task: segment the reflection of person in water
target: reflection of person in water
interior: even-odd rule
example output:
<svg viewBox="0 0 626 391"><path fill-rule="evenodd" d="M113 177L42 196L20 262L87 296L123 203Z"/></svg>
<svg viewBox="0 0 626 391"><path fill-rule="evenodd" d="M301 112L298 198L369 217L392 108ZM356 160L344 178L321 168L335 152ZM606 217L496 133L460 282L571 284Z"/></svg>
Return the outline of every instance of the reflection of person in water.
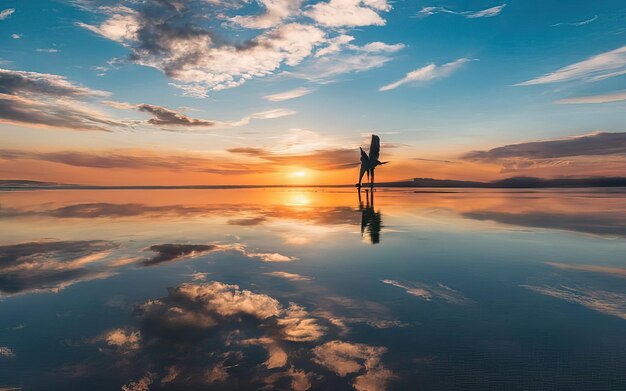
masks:
<svg viewBox="0 0 626 391"><path fill-rule="evenodd" d="M380 233L382 225L382 216L380 211L376 212L374 208L374 190L369 191L365 189L365 194L366 202L364 207L361 196L361 192L360 188L358 192L359 200L359 209L362 213L361 226L361 232L362 238L366 231L372 245L380 242Z"/></svg>

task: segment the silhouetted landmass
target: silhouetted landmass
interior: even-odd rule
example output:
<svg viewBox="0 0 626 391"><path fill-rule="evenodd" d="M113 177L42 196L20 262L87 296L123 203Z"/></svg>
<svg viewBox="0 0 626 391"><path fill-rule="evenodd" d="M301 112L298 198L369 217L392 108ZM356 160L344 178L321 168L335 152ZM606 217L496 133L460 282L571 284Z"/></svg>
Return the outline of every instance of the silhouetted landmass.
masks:
<svg viewBox="0 0 626 391"><path fill-rule="evenodd" d="M626 177L601 177L545 179L532 177L513 177L500 180L486 182L425 178L415 178L411 180L403 181L377 183L375 187L420 188L574 188L597 187L626 187ZM354 185L230 185L188 185L166 186L108 186L63 184L57 183L26 180L0 180L0 190L27 190L80 189L84 190L113 189L235 189L265 188L322 187L336 188L353 187Z"/></svg>
<svg viewBox="0 0 626 391"><path fill-rule="evenodd" d="M568 178L546 179L531 177L513 177L505 179L488 182L467 181L457 180L444 180L428 178L415 178L410 181L379 183L378 186L387 187L433 188L571 188L594 187L626 187L626 177L599 177L577 178Z"/></svg>

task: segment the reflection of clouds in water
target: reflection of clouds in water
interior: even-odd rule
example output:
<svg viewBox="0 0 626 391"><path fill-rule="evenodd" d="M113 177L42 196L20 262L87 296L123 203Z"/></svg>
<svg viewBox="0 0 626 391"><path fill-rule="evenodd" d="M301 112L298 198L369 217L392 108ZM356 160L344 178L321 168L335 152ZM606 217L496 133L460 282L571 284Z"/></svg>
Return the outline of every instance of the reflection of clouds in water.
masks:
<svg viewBox="0 0 626 391"><path fill-rule="evenodd" d="M8 347L4 346L0 346L0 358L11 358L15 357L15 352L14 354L13 350Z"/></svg>
<svg viewBox="0 0 626 391"><path fill-rule="evenodd" d="M607 274L613 276L619 277L626 278L626 268L622 268L606 266L598 265L589 265L571 264L551 262L546 262L547 265L564 270L582 271Z"/></svg>
<svg viewBox="0 0 626 391"><path fill-rule="evenodd" d="M143 266L150 266L173 261L185 258L192 258L204 254L225 249L222 246L213 244L207 245L179 244L161 244L157 245L152 245L146 249L156 253L153 257L142 262Z"/></svg>
<svg viewBox="0 0 626 391"><path fill-rule="evenodd" d="M279 205L262 206L255 204L216 204L182 205L175 204L154 206L137 203L101 203L84 203L65 206L57 208L38 210L7 208L0 209L0 217L8 218L19 217L38 216L73 219L100 218L149 217L190 217L239 216L227 222L233 225L259 225L269 218L303 220L314 222L318 224L353 224L358 218L354 209L346 206L311 206L306 203Z"/></svg>
<svg viewBox="0 0 626 391"><path fill-rule="evenodd" d="M250 259L266 262L290 262L298 258L278 253L251 251L243 244L159 244L150 246L146 249L157 253L152 258L128 257L117 243L101 240L79 241L57 241L47 240L0 246L0 296L10 296L27 293L48 292L57 292L76 283L111 277L116 274L116 269L138 263L144 266L154 266L188 259L216 252L231 252L239 253ZM198 274L193 277L197 279L202 278L202 274Z"/></svg>
<svg viewBox="0 0 626 391"><path fill-rule="evenodd" d="M309 277L304 276L294 273L292 273L277 271L273 272L264 273L264 274L284 279L291 281L309 281L312 279Z"/></svg>
<svg viewBox="0 0 626 391"><path fill-rule="evenodd" d="M522 285L521 286L534 292L573 303L581 305L595 311L621 318L626 320L626 295L617 293L600 290L595 290L582 287L573 287L562 285L555 287L546 285L542 286Z"/></svg>
<svg viewBox="0 0 626 391"><path fill-rule="evenodd" d="M382 280L382 282L405 290L409 294L428 301L435 299L440 299L453 304L466 304L472 301L466 297L462 293L438 282L437 285L432 285L416 282L402 282L388 279L386 280Z"/></svg>
<svg viewBox="0 0 626 391"><path fill-rule="evenodd" d="M532 227L564 230L598 235L619 236L626 236L626 215L619 210L615 210L610 212L599 212L589 213L572 211L567 213L552 213L536 211L521 213L517 213L490 211L474 211L464 213L462 216L476 220L488 220L500 223L528 227Z"/></svg>
<svg viewBox="0 0 626 391"><path fill-rule="evenodd" d="M354 381L353 387L358 390L380 390L385 389L386 384L394 377L393 373L383 366L380 359L382 355L386 352L386 348L338 341L331 341L314 348L315 361L331 370L341 377L346 377L347 375L361 373Z"/></svg>
<svg viewBox="0 0 626 391"><path fill-rule="evenodd" d="M170 289L166 297L147 301L136 308L134 314L139 322L138 330L119 328L108 331L100 340L116 353L130 357L126 363L134 374L135 383L143 381L175 389L213 386L217 387L228 386L241 389L270 388L304 390L314 387L322 389L337 389L337 383L347 381L359 390L381 390L394 376L380 361L385 348L334 340L318 346L318 341L328 336L334 328L325 319L315 317L303 307L294 303L284 306L273 297L219 282L204 284L185 283ZM137 385L128 383L128 387Z"/></svg>
<svg viewBox="0 0 626 391"><path fill-rule="evenodd" d="M103 266L103 261L117 245L109 241L92 240L94 241L39 241L0 246L0 291L2 295L12 295L30 292L56 292L66 287L81 281L87 281L109 277L112 273Z"/></svg>

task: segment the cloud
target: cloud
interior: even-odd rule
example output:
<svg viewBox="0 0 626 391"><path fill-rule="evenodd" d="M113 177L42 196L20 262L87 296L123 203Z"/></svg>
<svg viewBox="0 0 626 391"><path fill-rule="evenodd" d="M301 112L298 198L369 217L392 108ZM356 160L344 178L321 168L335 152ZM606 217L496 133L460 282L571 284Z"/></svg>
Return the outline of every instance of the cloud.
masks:
<svg viewBox="0 0 626 391"><path fill-rule="evenodd" d="M26 293L56 292L78 282L104 278L111 276L111 271L106 269L102 262L117 245L113 242L93 240L94 241L45 241L27 242L0 246L0 296L9 296Z"/></svg>
<svg viewBox="0 0 626 391"><path fill-rule="evenodd" d="M297 343L311 343L323 336L323 329L305 309L292 303L286 309L273 297L243 289L238 286L214 281L206 284L185 284L169 289L166 297L147 301L136 308L134 314L139 323L139 330L115 329L106 334L115 336L115 346L125 346L130 338L137 346L133 350L133 360L128 364L138 373L149 369L160 382L176 388L206 385L232 378L241 388L261 388L257 382L271 384L284 377L291 379L292 387L304 390L310 387L310 376L303 371L296 369L290 359L291 354L298 351ZM254 346L262 346L267 352L266 358L260 357Z"/></svg>
<svg viewBox="0 0 626 391"><path fill-rule="evenodd" d="M258 155L253 155L254 148L241 147L229 149L230 152L258 158L256 161L243 161L239 159L229 159L225 157L214 157L208 158L206 154L193 155L168 152L164 151L159 153L143 150L68 151L54 151L50 152L7 149L0 149L0 160L31 160L61 164L76 167L102 169L160 170L176 172L180 171L224 175L244 175L275 172L283 167L301 166L320 171L346 169L354 167L358 164L358 150L356 158L354 149L339 149L331 148L299 153L276 153L263 149L258 149Z"/></svg>
<svg viewBox="0 0 626 391"><path fill-rule="evenodd" d="M314 348L315 361L333 371L342 378L354 374L360 374L354 380L353 387L357 390L384 390L389 381L394 379L395 375L383 366L380 359L382 355L386 352L386 348L338 341L331 341Z"/></svg>
<svg viewBox="0 0 626 391"><path fill-rule="evenodd" d="M598 19L598 15L595 15L589 19L584 20L579 22L562 22L552 25L552 27L563 26L574 26L576 27L586 25L591 23Z"/></svg>
<svg viewBox="0 0 626 391"><path fill-rule="evenodd" d="M292 257L283 255L278 253L266 253L250 252L246 252L246 256L253 258L257 258L264 262L290 262L297 259L296 257Z"/></svg>
<svg viewBox="0 0 626 391"><path fill-rule="evenodd" d="M230 19L234 23L243 27L258 29L264 29L276 26L284 20L299 12L302 0L259 0L259 3L265 8L265 12L261 15L249 16L236 16Z"/></svg>
<svg viewBox="0 0 626 391"><path fill-rule="evenodd" d="M473 60L465 58L461 58L452 62L437 66L436 64L432 63L423 67L410 72L403 78L397 81L379 88L379 91L386 91L394 89L404 84L422 82L443 78L449 76L466 63Z"/></svg>
<svg viewBox="0 0 626 391"><path fill-rule="evenodd" d="M591 57L583 61L566 66L555 71L521 83L515 85L520 86L536 85L579 80L593 82L624 74L626 74L626 45L614 50L602 53Z"/></svg>
<svg viewBox="0 0 626 391"><path fill-rule="evenodd" d="M620 318L626 320L626 295L617 293L600 290L594 290L586 288L561 285L558 287L544 286L522 285L525 288L537 293L566 301L571 303L578 304L595 311Z"/></svg>
<svg viewBox="0 0 626 391"><path fill-rule="evenodd" d="M249 258L259 260L265 262L290 262L298 259L295 257L287 256L277 253L268 253L249 251L244 244L211 244L207 245L189 244L159 244L150 246L146 249L156 253L154 257L147 259L142 262L142 266L151 266L186 259L193 258L215 252L236 251Z"/></svg>
<svg viewBox="0 0 626 391"><path fill-rule="evenodd" d="M55 48L39 48L35 50L37 51L35 52L52 53L57 53L61 51Z"/></svg>
<svg viewBox="0 0 626 391"><path fill-rule="evenodd" d="M63 76L33 72L0 69L0 122L22 125L50 127L60 129L108 131L110 127L126 126L125 124L107 117L103 114L92 108L80 102L108 96L108 92L90 89L73 83Z"/></svg>
<svg viewBox="0 0 626 391"><path fill-rule="evenodd" d="M11 150L0 150L0 159L9 160L18 160L25 159L56 163L77 167L104 169L114 168L119 169L148 170L187 171L224 175L246 175L272 171L272 167L258 164L254 165L225 161L221 159L211 159L200 156L178 155L159 155L146 151L128 151L122 150L85 152L73 151L43 152Z"/></svg>
<svg viewBox="0 0 626 391"><path fill-rule="evenodd" d="M237 147L226 150L229 152L259 158L277 164L295 166L301 166L319 170L324 170L345 169L354 167L359 164L355 162L355 151L352 149L335 149L317 150L300 154L275 153L267 149L255 147Z"/></svg>
<svg viewBox="0 0 626 391"><path fill-rule="evenodd" d="M323 26L334 27L377 26L381 26L385 25L385 21L378 13L391 10L391 5L385 0L331 0L327 2L320 2L311 6L303 13Z"/></svg>
<svg viewBox="0 0 626 391"><path fill-rule="evenodd" d="M103 337L108 345L115 346L121 349L126 350L134 350L140 347L141 339L141 334L139 331L127 330L119 328L108 331Z"/></svg>
<svg viewBox="0 0 626 391"><path fill-rule="evenodd" d="M268 219L260 215L260 217L244 218L232 219L227 222L229 225L248 226L255 226L263 224Z"/></svg>
<svg viewBox="0 0 626 391"><path fill-rule="evenodd" d="M479 220L489 220L504 224L514 225L526 227L535 227L549 229L556 229L597 235L626 237L626 223L624 214L613 211L608 212L604 211L597 211L593 213L581 211L567 213L559 212L530 211L521 213L505 212L486 210L484 211L474 211L463 213L463 217Z"/></svg>
<svg viewBox="0 0 626 391"><path fill-rule="evenodd" d="M21 34L17 34L13 33L15 34L11 34L11 38L16 39L21 39L22 37L22 35Z"/></svg>
<svg viewBox="0 0 626 391"><path fill-rule="evenodd" d="M283 92L264 96L266 100L274 102L278 102L298 98L310 94L314 90L309 88L300 87L295 89Z"/></svg>
<svg viewBox="0 0 626 391"><path fill-rule="evenodd" d="M622 101L626 101L626 90L622 90L620 91L596 95L577 97L567 98L558 100L554 103L561 104L595 104L615 102Z"/></svg>
<svg viewBox="0 0 626 391"><path fill-rule="evenodd" d="M608 275L626 278L626 268L597 265L571 264L552 262L546 262L547 265L564 270L583 271L588 272L608 274Z"/></svg>
<svg viewBox="0 0 626 391"><path fill-rule="evenodd" d="M215 123L211 121L196 119L191 118L185 115L163 107L147 104L137 105L137 110L151 114L154 118L149 119L148 123L155 125L192 126L190 127L199 126L209 127L214 125Z"/></svg>
<svg viewBox="0 0 626 391"><path fill-rule="evenodd" d="M11 8L7 9L0 11L0 21L3 20L4 20L10 16L15 12L15 10L14 8Z"/></svg>
<svg viewBox="0 0 626 391"><path fill-rule="evenodd" d="M590 134L562 139L531 142L507 145L486 151L475 151L464 154L463 158L467 160L478 161L495 161L512 158L544 159L577 156L599 156L626 153L626 133L618 133L599 132Z"/></svg>
<svg viewBox="0 0 626 391"><path fill-rule="evenodd" d="M227 121L222 121L192 118L186 115L165 107L143 103L135 105L130 103L113 101L108 100L101 103L111 107L122 110L135 110L149 114L153 117L145 122L148 124L158 126L168 126L190 128L228 128L242 126L249 124L254 119L259 119L263 120L270 119L275 119L295 114L297 113L291 109L280 108L254 113L239 120Z"/></svg>
<svg viewBox="0 0 626 391"><path fill-rule="evenodd" d="M439 283L436 285L432 285L416 282L402 282L388 279L386 280L382 280L382 282L405 290L410 295L418 297L427 301L430 301L434 299L440 299L453 304L465 304L471 302L471 300L465 297L462 293L451 288L443 284Z"/></svg>
<svg viewBox="0 0 626 391"><path fill-rule="evenodd" d="M158 69L178 82L173 85L182 88L185 95L204 96L209 90L221 90L238 86L255 77L262 77L271 74L283 65L294 66L310 55L314 48L325 40L325 33L316 27L299 23L280 24L241 43L231 43L206 27L205 18L222 14L215 5L199 1L180 3L178 9L170 7L167 2L150 2L133 4L135 8L123 7L103 7L99 9L108 18L98 26L79 22L80 26L104 37L122 44L131 50L131 60L138 64ZM286 8L291 11L290 2L265 2L272 5L267 14L260 17L235 19L241 23L252 26L270 25L283 15Z"/></svg>
<svg viewBox="0 0 626 391"><path fill-rule="evenodd" d="M157 245L152 245L146 249L156 253L155 256L142 262L143 266L151 266L180 260L181 259L192 258L212 252L224 250L224 247L219 245L203 245L181 244L161 244Z"/></svg>
<svg viewBox="0 0 626 391"><path fill-rule="evenodd" d="M0 346L0 358L14 358L15 356L15 352L14 354L13 350L8 347L4 346Z"/></svg>
<svg viewBox="0 0 626 391"><path fill-rule="evenodd" d="M433 15L440 13L445 13L457 15L460 15L468 19L485 18L493 17L499 15L503 10L506 4L501 4L503 5L496 6L481 10L477 11L455 11L442 7L424 6L417 14L418 17L425 17Z"/></svg>
<svg viewBox="0 0 626 391"><path fill-rule="evenodd" d="M266 273L264 274L284 279L291 281L309 281L312 279L309 277L303 276L298 274L285 272L277 271L273 272Z"/></svg>

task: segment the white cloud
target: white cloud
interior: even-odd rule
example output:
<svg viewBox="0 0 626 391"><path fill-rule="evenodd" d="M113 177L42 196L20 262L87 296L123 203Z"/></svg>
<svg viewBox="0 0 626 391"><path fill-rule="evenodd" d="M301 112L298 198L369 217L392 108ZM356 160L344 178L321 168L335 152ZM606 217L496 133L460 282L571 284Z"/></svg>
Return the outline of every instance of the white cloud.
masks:
<svg viewBox="0 0 626 391"><path fill-rule="evenodd" d="M405 77L397 81L381 87L380 86L379 91L386 91L394 89L404 84L416 82L423 82L446 77L450 75L466 63L473 60L466 58L462 58L439 66L433 63L417 69L408 73Z"/></svg>
<svg viewBox="0 0 626 391"><path fill-rule="evenodd" d="M60 50L53 48L40 48L36 49L37 52L50 53L56 53L60 52Z"/></svg>
<svg viewBox="0 0 626 391"><path fill-rule="evenodd" d="M342 74L363 72L372 69L381 67L391 60L392 58L388 56L365 53L361 53L352 55L339 53L333 56L324 57L304 67L299 71L290 73L292 76L320 83L324 83L337 76Z"/></svg>
<svg viewBox="0 0 626 391"><path fill-rule="evenodd" d="M469 19L493 17L499 15L503 10L506 4L501 4L503 5L496 6L481 10L477 11L455 11L442 7L426 6L421 9L417 14L418 17L425 17L440 13L446 13L450 14L459 15Z"/></svg>
<svg viewBox="0 0 626 391"><path fill-rule="evenodd" d="M300 87L295 89L283 92L264 96L265 99L274 102L278 102L298 98L309 94L314 91L313 89L302 87Z"/></svg>
<svg viewBox="0 0 626 391"><path fill-rule="evenodd" d="M304 14L322 25L331 27L354 26L366 26L375 25L380 26L385 25L385 20L377 13L383 11L389 11L391 7L386 0L331 0L327 2L322 2L312 5Z"/></svg>
<svg viewBox="0 0 626 391"><path fill-rule="evenodd" d="M3 20L7 18L12 15L15 11L15 9L11 8L10 8L2 11L0 11L0 20Z"/></svg>
<svg viewBox="0 0 626 391"><path fill-rule="evenodd" d="M19 39L23 36L20 34L15 34L15 33L11 35L11 38L15 39Z"/></svg>
<svg viewBox="0 0 626 391"><path fill-rule="evenodd" d="M262 29L273 27L277 25L285 19L299 12L302 0L259 0L259 2L267 10L263 14L256 16L236 16L231 19L231 21L243 27L249 28Z"/></svg>
<svg viewBox="0 0 626 391"><path fill-rule="evenodd" d="M598 19L598 15L594 15L592 18L578 22L562 22L552 25L552 27L563 26L574 26L576 27L586 25L591 23Z"/></svg>
<svg viewBox="0 0 626 391"><path fill-rule="evenodd" d="M585 60L566 66L555 71L521 83L516 84L516 86L521 86L545 84L576 80L597 81L624 74L626 74L626 45L619 48L593 56Z"/></svg>
<svg viewBox="0 0 626 391"><path fill-rule="evenodd" d="M626 101L626 90L621 90L621 91L603 94L577 97L561 99L556 101L555 103L560 104L594 104L614 102L622 101Z"/></svg>

